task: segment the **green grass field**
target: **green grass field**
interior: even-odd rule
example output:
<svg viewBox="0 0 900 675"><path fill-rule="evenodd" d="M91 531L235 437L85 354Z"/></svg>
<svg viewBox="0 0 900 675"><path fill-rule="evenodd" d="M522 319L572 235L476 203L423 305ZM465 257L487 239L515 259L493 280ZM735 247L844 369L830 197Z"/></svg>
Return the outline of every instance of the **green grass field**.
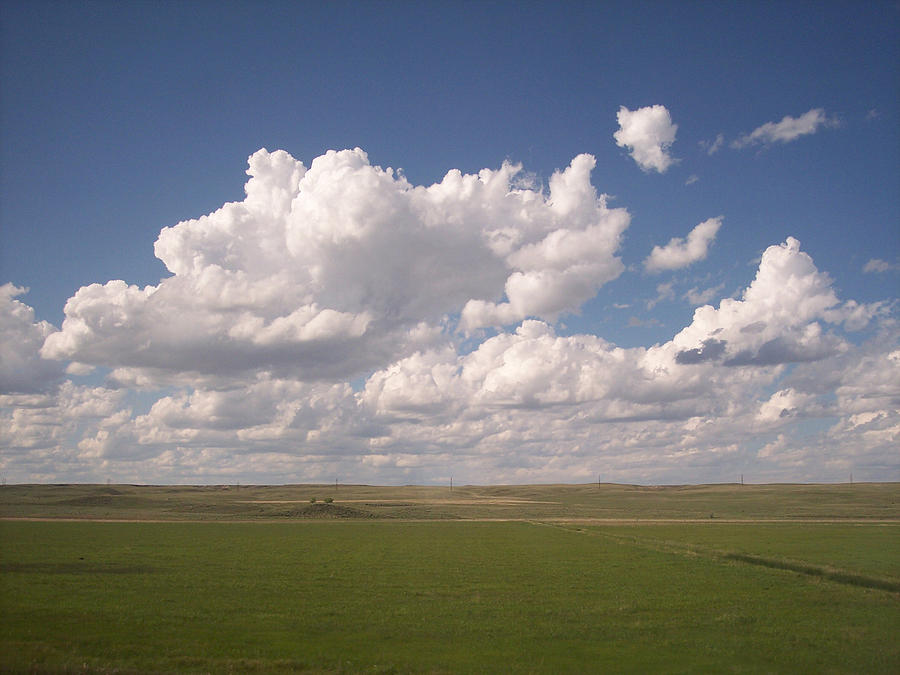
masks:
<svg viewBox="0 0 900 675"><path fill-rule="evenodd" d="M657 489L620 486L547 486L447 489L310 486L229 489L83 486L10 486L0 489L0 581L0 669L4 672L108 672L131 673L206 672L441 673L726 672L895 673L900 671L900 520L897 484L846 486L714 486ZM94 522L90 518L164 522Z"/></svg>

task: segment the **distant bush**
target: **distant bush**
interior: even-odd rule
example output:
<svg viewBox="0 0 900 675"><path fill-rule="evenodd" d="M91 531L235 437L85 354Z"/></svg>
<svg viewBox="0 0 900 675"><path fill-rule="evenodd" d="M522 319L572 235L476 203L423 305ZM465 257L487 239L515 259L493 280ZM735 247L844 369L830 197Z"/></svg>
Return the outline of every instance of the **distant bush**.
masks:
<svg viewBox="0 0 900 675"><path fill-rule="evenodd" d="M309 500L310 503L314 503L316 502L316 498L315 497L311 497Z"/></svg>
<svg viewBox="0 0 900 675"><path fill-rule="evenodd" d="M324 499L324 502L330 504L333 502L333 498L332 497L328 497Z"/></svg>

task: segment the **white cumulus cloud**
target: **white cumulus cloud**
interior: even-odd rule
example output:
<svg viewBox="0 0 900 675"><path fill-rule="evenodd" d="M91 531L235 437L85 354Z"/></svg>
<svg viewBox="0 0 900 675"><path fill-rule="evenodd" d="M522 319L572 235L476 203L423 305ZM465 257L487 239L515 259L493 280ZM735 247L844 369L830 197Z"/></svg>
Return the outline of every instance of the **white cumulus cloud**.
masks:
<svg viewBox="0 0 900 675"><path fill-rule="evenodd" d="M643 171L655 170L663 174L675 161L668 152L675 139L678 125L673 123L669 112L664 105L654 105L631 110L622 106L616 114L620 129L613 134L618 147L626 147L630 149L630 154Z"/></svg>
<svg viewBox="0 0 900 675"><path fill-rule="evenodd" d="M481 327L509 325L529 316L554 320L563 312L570 312L595 295L600 286L618 277L624 269L623 262L613 254L618 250L622 234L629 224L631 218L623 208L608 209L605 195L598 196L588 180L596 162L590 155L579 155L566 170L554 173L550 180L550 193L548 199L532 206L529 220L533 223L547 222L540 230L546 233L538 239L525 242L519 234L514 237L522 244L514 245L511 240L502 242L507 266L513 270L504 284L506 300L500 303L476 298L467 302L462 312L461 324L466 331ZM507 228L506 235L516 230Z"/></svg>
<svg viewBox="0 0 900 675"><path fill-rule="evenodd" d="M839 298L830 279L792 237L765 250L744 292L712 303L724 286L686 291L684 297L701 307L671 339L649 346L620 347L596 335L570 333L554 319L577 308L624 270L617 251L630 218L624 209L610 209L589 181L594 159L582 154L551 177L547 193L520 179L520 168L511 164L469 175L454 170L433 186L413 186L398 173L372 165L360 149L316 157L308 168L286 153L261 151L251 157L246 199L161 231L155 250L172 275L143 289L120 280L83 287L67 302L62 330L38 321L13 284L0 287L0 449L0 471L13 479L150 482L330 482L335 478L376 483L456 481L500 483L594 480L599 466L607 480L634 482L713 481L751 469L755 479L821 480L852 461L873 478L896 474L900 421L900 334L890 302L860 303ZM677 269L704 257L722 222L714 217L650 255L658 269ZM85 374L93 365L109 373L105 385L78 386L64 374ZM675 281L657 284L657 301L676 297ZM828 420L817 433L802 423L809 419ZM874 327L858 345L848 333Z"/></svg>
<svg viewBox="0 0 900 675"><path fill-rule="evenodd" d="M508 164L470 176L451 170L439 184L415 187L395 171L372 165L359 148L317 156L308 168L285 152L260 150L250 157L245 198L200 218L162 229L154 250L172 274L155 286L140 288L118 280L83 287L67 302L62 328L43 344L44 357L112 367L134 379L164 381L167 373L238 378L254 371L311 380L348 378L370 371L429 344L446 316L461 312L464 329L510 324L529 316L551 319L576 309L625 268L615 253L630 219L624 208L610 209L589 181L594 158L583 154L551 178L549 194L520 185L520 166Z"/></svg>
<svg viewBox="0 0 900 675"><path fill-rule="evenodd" d="M707 304L696 309L692 323L677 334L671 343L680 349L676 358L682 363L696 363L719 359L726 365L772 365L816 360L845 351L849 346L843 339L823 329L822 323L843 324L850 330L861 329L882 310L880 304L864 305L851 301L841 304L833 290L828 275L818 271L809 255L800 250L800 242L789 236L784 244L770 247L763 253L755 279L739 299L724 298L717 309Z"/></svg>
<svg viewBox="0 0 900 675"><path fill-rule="evenodd" d="M664 246L655 246L644 262L645 269L650 272L658 272L679 269L686 267L695 262L706 258L709 248L722 224L723 217L719 216L702 222L693 228L686 238L673 238Z"/></svg>
<svg viewBox="0 0 900 675"><path fill-rule="evenodd" d="M46 338L56 332L56 328L46 321L35 321L34 309L15 298L27 293L27 289L15 286L11 283L0 285L0 394L11 393L38 393L60 382L65 371L59 362L42 358L40 350Z"/></svg>

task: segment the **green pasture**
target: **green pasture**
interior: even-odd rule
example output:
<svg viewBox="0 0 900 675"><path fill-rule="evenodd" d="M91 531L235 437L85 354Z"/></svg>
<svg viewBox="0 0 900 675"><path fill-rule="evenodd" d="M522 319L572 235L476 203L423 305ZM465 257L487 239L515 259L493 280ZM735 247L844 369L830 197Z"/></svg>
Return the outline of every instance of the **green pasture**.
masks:
<svg viewBox="0 0 900 675"><path fill-rule="evenodd" d="M285 522L0 522L0 669L4 672L134 673L203 672L445 673L726 672L749 673L895 673L900 671L900 593L854 582L872 577L897 583L898 523L712 523L707 519L670 524L604 525L547 521L491 522L299 517ZM833 578L726 557L729 552L785 559L854 572L857 576Z"/></svg>

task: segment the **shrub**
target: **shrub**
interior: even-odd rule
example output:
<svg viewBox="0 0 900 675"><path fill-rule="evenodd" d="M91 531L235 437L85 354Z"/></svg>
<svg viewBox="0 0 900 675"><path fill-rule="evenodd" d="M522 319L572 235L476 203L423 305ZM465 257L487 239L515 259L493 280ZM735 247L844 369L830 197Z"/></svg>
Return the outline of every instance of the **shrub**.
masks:
<svg viewBox="0 0 900 675"><path fill-rule="evenodd" d="M326 498L325 498L324 502L330 504L333 502L333 498L332 497L328 497Z"/></svg>
<svg viewBox="0 0 900 675"><path fill-rule="evenodd" d="M314 503L316 502L316 498L315 497L311 497L309 500L310 503Z"/></svg>

